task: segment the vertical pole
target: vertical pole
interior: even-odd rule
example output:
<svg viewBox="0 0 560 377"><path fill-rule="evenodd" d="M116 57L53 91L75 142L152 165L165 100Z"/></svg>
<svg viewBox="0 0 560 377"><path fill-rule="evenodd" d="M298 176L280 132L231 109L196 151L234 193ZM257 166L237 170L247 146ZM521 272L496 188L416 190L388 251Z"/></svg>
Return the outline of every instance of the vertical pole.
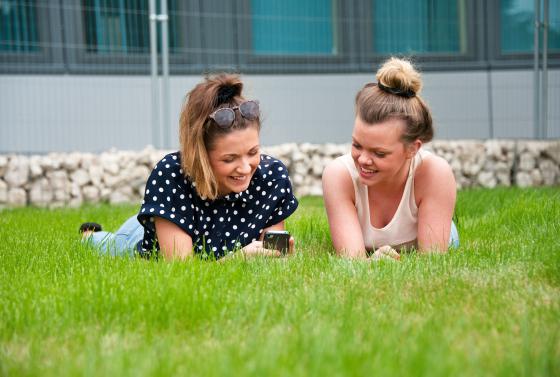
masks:
<svg viewBox="0 0 560 377"><path fill-rule="evenodd" d="M542 92L541 97L542 104L541 119L542 126L541 131L541 136L544 140L547 136L548 120L548 85L547 81L548 71L547 65L548 45L549 5L549 0L544 0L543 13L543 20L542 24L543 28L542 67L542 84L541 88Z"/></svg>
<svg viewBox="0 0 560 377"><path fill-rule="evenodd" d="M163 78L162 85L162 92L163 132L163 141L162 146L167 149L171 149L170 140L171 136L170 132L169 111L169 56L168 29L168 18L167 0L161 0L160 6L161 12L159 18L161 22L162 69Z"/></svg>
<svg viewBox="0 0 560 377"><path fill-rule="evenodd" d="M540 138L540 98L539 100L540 92L540 85L539 62L539 45L540 23L540 0L535 0L535 13L534 36L534 101L533 105L534 119L534 138Z"/></svg>
<svg viewBox="0 0 560 377"><path fill-rule="evenodd" d="M157 20L155 0L149 0L149 10L150 32L150 45L151 79L151 108L152 138L152 142L155 148L159 148L160 146L159 106L158 73L157 50Z"/></svg>

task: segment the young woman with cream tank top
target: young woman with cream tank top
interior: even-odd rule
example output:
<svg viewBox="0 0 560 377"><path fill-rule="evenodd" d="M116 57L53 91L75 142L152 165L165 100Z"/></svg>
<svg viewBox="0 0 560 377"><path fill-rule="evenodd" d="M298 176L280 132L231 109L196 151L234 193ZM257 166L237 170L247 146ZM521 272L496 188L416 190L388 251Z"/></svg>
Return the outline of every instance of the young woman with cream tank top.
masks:
<svg viewBox="0 0 560 377"><path fill-rule="evenodd" d="M323 187L325 203L334 247L341 256L364 258L371 254L375 259L386 257L399 258L398 252L404 247L425 251L446 251L450 245L458 246L458 234L452 219L456 196L456 184L449 164L441 158L423 149L422 145L433 138L433 129L430 111L418 94L422 84L419 74L408 61L392 58L386 62L377 74L377 83L367 85L358 92L356 99L356 116L352 138L352 151L330 163L323 172Z"/></svg>

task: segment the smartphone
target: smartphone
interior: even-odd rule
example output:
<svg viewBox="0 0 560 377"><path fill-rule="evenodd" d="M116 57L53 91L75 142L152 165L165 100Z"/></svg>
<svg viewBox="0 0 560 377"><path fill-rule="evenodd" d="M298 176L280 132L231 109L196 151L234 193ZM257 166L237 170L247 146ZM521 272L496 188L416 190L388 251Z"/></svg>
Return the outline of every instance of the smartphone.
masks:
<svg viewBox="0 0 560 377"><path fill-rule="evenodd" d="M290 233L287 231L270 230L265 232L264 236L263 243L264 248L269 249L277 250L286 255L289 249L289 245Z"/></svg>

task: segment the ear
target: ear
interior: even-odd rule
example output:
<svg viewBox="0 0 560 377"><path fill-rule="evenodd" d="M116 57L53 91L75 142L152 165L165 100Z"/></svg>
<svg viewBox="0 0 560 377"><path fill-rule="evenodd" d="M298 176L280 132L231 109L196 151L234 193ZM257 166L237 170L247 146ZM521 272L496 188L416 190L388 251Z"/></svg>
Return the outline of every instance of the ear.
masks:
<svg viewBox="0 0 560 377"><path fill-rule="evenodd" d="M413 158L421 147L422 145L422 141L418 139L415 140L407 145L406 146L406 155L409 159Z"/></svg>

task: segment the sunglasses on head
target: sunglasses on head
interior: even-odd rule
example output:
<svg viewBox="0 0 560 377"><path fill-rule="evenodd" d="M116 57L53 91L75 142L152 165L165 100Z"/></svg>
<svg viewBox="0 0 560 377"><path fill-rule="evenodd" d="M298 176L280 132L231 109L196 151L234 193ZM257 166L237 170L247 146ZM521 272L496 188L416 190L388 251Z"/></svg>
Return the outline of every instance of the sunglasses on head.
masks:
<svg viewBox="0 0 560 377"><path fill-rule="evenodd" d="M229 108L219 108L209 115L209 118L213 120L219 127L223 128L227 128L231 127L235 119L235 110L239 110L241 116L246 119L251 121L256 120L259 116L259 106L258 101L250 100L241 103L240 105Z"/></svg>

